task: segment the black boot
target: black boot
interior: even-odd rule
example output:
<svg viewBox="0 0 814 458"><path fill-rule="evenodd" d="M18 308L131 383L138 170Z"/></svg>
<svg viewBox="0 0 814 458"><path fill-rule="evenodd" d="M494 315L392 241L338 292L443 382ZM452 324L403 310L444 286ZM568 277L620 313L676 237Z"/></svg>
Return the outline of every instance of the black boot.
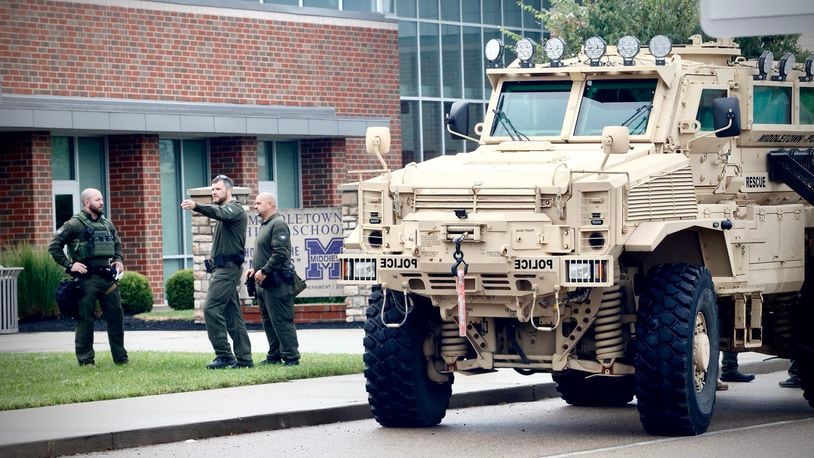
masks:
<svg viewBox="0 0 814 458"><path fill-rule="evenodd" d="M213 362L207 365L207 369L216 369L231 368L236 366L236 361L234 358L224 357L216 357Z"/></svg>
<svg viewBox="0 0 814 458"><path fill-rule="evenodd" d="M744 374L737 370L732 372L726 372L721 375L720 379L725 382L740 382L744 383L753 381L756 377L752 374Z"/></svg>

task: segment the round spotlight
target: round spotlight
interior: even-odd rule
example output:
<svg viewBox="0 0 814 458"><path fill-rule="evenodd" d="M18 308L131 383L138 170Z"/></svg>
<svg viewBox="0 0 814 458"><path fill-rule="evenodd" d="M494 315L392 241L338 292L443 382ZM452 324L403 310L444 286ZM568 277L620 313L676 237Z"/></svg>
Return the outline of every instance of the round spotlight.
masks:
<svg viewBox="0 0 814 458"><path fill-rule="evenodd" d="M661 35L657 35L650 39L649 48L650 52L656 59L657 63L663 64L665 56L669 54L672 49L672 45L671 41L667 36Z"/></svg>
<svg viewBox="0 0 814 458"><path fill-rule="evenodd" d="M805 81L810 82L814 77L814 54L807 57L804 64L804 68L806 76L801 78L805 78Z"/></svg>
<svg viewBox="0 0 814 458"><path fill-rule="evenodd" d="M503 41L499 39L490 39L486 44L484 53L486 58L491 64L495 64L503 55L503 47L504 49Z"/></svg>
<svg viewBox="0 0 814 458"><path fill-rule="evenodd" d="M565 50L565 42L559 38L555 37L547 40L544 45L544 50L548 58L552 61L559 61L563 57Z"/></svg>
<svg viewBox="0 0 814 458"><path fill-rule="evenodd" d="M640 48L640 41L636 37L629 35L623 37L618 41L617 45L617 49L620 56L627 60L633 59L639 52Z"/></svg>
<svg viewBox="0 0 814 458"><path fill-rule="evenodd" d="M760 80L764 80L772 71L773 59L773 53L770 51L764 51L758 59L757 66L759 73L755 78Z"/></svg>
<svg viewBox="0 0 814 458"><path fill-rule="evenodd" d="M535 48L534 43L530 39L524 38L517 42L515 48L517 56L520 59L522 66L526 67L531 66L531 60L534 54Z"/></svg>
<svg viewBox="0 0 814 458"><path fill-rule="evenodd" d="M584 44L584 52L593 64L597 63L600 58L605 55L606 49L606 42L600 37L595 36L587 39Z"/></svg>
<svg viewBox="0 0 814 458"><path fill-rule="evenodd" d="M781 80L786 80L790 74L793 68L795 61L795 56L791 53L785 53L781 58L779 62L778 67L779 76Z"/></svg>

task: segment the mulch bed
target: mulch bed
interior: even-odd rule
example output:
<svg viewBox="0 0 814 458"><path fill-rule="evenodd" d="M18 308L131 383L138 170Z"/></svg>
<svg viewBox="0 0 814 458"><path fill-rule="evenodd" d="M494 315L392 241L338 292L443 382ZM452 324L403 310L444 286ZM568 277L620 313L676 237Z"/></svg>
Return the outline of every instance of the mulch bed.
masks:
<svg viewBox="0 0 814 458"><path fill-rule="evenodd" d="M124 323L125 331L179 331L194 330L199 331L207 329L204 324L185 320L145 320L137 319L131 316L125 316ZM19 332L23 333L42 332L71 332L75 330L76 321L72 319L52 319L54 320L32 321L18 323ZM363 322L329 322L327 323L317 323L297 324L297 329L336 329L363 328ZM97 319L94 324L94 330L99 331L106 331L106 322L102 319ZM262 324L246 324L248 330L262 330Z"/></svg>

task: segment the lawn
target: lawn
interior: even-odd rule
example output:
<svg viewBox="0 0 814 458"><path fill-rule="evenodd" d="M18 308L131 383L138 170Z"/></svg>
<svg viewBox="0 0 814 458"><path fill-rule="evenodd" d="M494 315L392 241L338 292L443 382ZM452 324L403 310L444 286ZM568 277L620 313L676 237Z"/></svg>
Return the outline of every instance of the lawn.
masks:
<svg viewBox="0 0 814 458"><path fill-rule="evenodd" d="M152 311L135 315L134 318L135 318L147 321L161 321L176 320L193 321L195 317L194 314L194 309L178 310L169 309L171 310Z"/></svg>
<svg viewBox="0 0 814 458"><path fill-rule="evenodd" d="M152 395L281 382L290 380L360 373L363 369L362 355L344 354L303 354L300 366L288 367L273 365L242 369L206 370L205 365L212 361L211 355L202 353L130 351L130 364L123 366L114 366L109 352L97 352L97 365L92 367L79 367L73 353L0 353L0 410L5 410ZM265 359L265 353L253 354L255 362Z"/></svg>

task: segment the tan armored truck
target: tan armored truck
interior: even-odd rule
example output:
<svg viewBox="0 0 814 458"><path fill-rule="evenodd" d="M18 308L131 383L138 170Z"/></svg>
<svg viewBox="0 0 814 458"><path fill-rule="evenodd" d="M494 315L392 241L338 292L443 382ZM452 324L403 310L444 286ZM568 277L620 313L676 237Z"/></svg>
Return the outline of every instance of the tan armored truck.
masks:
<svg viewBox="0 0 814 458"><path fill-rule="evenodd" d="M577 59L562 59L563 42L545 42L546 64L533 64L532 43L517 43L518 58L504 69L499 66L502 43L492 41L485 48L492 67L486 71L493 89L484 120L469 133L466 102L454 103L446 120L450 131L479 143L475 151L411 164L358 183L359 220L340 257L344 284L373 285L365 327L365 374L372 415L384 426L432 426L445 416L455 372L471 375L508 368L524 374L551 373L564 400L573 405L618 406L636 399L641 422L648 433L663 435L703 434L713 417L720 350L753 351L800 360L805 399L814 407L814 304L806 284L814 223L814 92L811 56L801 65L788 53L776 61L766 52L758 62L744 60L731 40L672 47L667 37L657 36L644 48L631 36L610 47L600 37L589 38ZM367 150L381 159L391 143L386 127L368 130Z"/></svg>

